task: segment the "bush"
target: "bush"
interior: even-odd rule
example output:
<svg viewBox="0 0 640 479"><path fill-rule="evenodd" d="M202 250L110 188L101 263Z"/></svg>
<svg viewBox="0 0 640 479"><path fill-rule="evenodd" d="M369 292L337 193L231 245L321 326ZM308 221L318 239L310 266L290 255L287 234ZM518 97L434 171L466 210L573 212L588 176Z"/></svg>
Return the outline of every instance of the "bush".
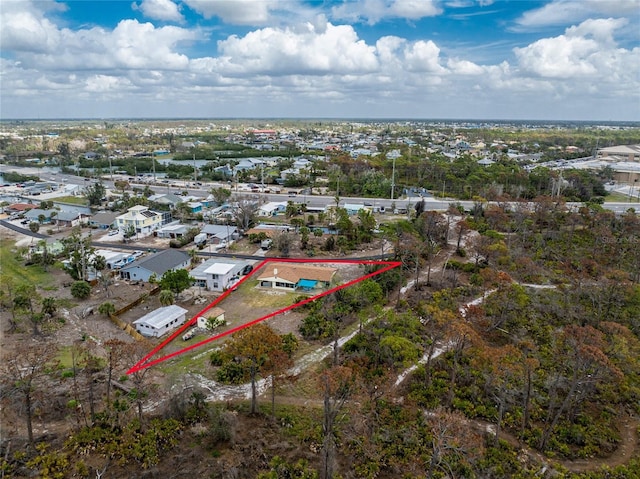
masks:
<svg viewBox="0 0 640 479"><path fill-rule="evenodd" d="M89 297L91 292L91 286L87 282L83 281L75 281L71 287L71 293L74 298L81 299L85 299Z"/></svg>

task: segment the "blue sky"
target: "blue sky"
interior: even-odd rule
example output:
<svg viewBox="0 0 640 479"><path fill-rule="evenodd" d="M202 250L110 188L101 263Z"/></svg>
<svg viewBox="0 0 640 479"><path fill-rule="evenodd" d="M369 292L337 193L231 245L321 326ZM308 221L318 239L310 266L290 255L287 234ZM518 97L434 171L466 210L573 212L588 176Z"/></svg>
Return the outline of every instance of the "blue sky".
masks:
<svg viewBox="0 0 640 479"><path fill-rule="evenodd" d="M640 0L570 0L524 1L512 0L163 0L109 1L0 0L0 118L229 117L422 118L593 120L640 120Z"/></svg>

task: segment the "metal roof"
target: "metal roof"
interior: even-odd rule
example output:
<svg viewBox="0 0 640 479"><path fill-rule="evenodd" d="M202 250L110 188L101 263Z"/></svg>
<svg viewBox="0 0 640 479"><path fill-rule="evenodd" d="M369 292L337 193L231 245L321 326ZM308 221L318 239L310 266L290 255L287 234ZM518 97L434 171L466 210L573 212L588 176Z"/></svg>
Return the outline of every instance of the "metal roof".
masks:
<svg viewBox="0 0 640 479"><path fill-rule="evenodd" d="M190 259L188 253L174 249L170 249L158 252L140 259L123 268L122 271L126 271L139 266L140 267L156 273L157 275L161 275L168 271L173 269Z"/></svg>
<svg viewBox="0 0 640 479"><path fill-rule="evenodd" d="M146 324L156 329L160 329L168 324L172 321L181 316L186 315L187 310L176 305L171 305L169 306L161 307L147 314L132 323L135 325L138 324Z"/></svg>

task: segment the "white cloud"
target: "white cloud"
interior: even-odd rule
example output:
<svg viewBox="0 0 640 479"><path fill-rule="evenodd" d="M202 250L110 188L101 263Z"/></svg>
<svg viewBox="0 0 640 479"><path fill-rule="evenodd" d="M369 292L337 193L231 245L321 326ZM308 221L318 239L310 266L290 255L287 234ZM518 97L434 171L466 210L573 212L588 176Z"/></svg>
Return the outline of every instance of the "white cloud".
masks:
<svg viewBox="0 0 640 479"><path fill-rule="evenodd" d="M176 46L182 42L195 41L203 36L198 31L173 26L155 27L150 23L140 23L136 20L123 20L111 31L98 27L74 31L67 29L57 29L48 19L39 23L25 22L10 29L2 28L3 36L9 29L12 39L7 45L3 42L3 47L22 52L19 58L26 67L49 69L77 69L81 70L102 69L185 69L189 61L187 56L176 51ZM29 41L30 36L42 42ZM23 12L16 17L29 15ZM41 25L40 31L36 29L36 25Z"/></svg>
<svg viewBox="0 0 640 479"><path fill-rule="evenodd" d="M421 40L407 46L404 52L405 65L407 70L417 72L428 72L440 74L445 73L445 69L439 64L439 56L440 50L434 42L430 40L426 42Z"/></svg>
<svg viewBox="0 0 640 479"><path fill-rule="evenodd" d="M13 2L3 1L0 11L0 42L3 50L32 51L46 52L51 50L58 40L58 30L55 24L46 18L41 10L35 8L31 2Z"/></svg>
<svg viewBox="0 0 640 479"><path fill-rule="evenodd" d="M132 5L132 9L141 11L146 17L156 20L183 23L185 20L183 16L180 12L177 4L170 0L142 0L141 4L133 3Z"/></svg>
<svg viewBox="0 0 640 479"><path fill-rule="evenodd" d="M217 16L227 23L238 25L262 25L266 24L270 17L270 11L275 10L281 6L279 0L218 0L214 1L208 0L184 0L184 3L207 19Z"/></svg>
<svg viewBox="0 0 640 479"><path fill-rule="evenodd" d="M600 16L633 16L637 17L640 10L640 0L556 0L537 9L526 12L515 22L522 27L535 27L551 25L561 25L574 24L585 19Z"/></svg>
<svg viewBox="0 0 640 479"><path fill-rule="evenodd" d="M466 75L480 75L485 73L485 69L482 67L470 61L466 60L462 60L450 58L447 62L447 67L453 74Z"/></svg>
<svg viewBox="0 0 640 479"><path fill-rule="evenodd" d="M393 18L400 18L410 20L417 20L425 17L429 17L438 15L443 12L437 5L434 0L362 0L350 1L345 1L341 4L332 8L332 17L339 20L359 21L363 21L373 25L384 19Z"/></svg>
<svg viewBox="0 0 640 479"><path fill-rule="evenodd" d="M630 52L616 48L612 33L627 22L622 19L588 20L577 26L566 29L565 34L556 37L541 39L523 48L515 48L514 52L522 69L543 77L554 78L561 78L584 77L601 78L618 73L619 69L625 68L620 62L622 55L630 62L626 68L635 64L638 68L637 58Z"/></svg>
<svg viewBox="0 0 640 479"><path fill-rule="evenodd" d="M84 89L88 92L100 93L111 92L119 92L130 87L131 83L127 79L119 77L107 75L92 75L86 80Z"/></svg>
<svg viewBox="0 0 640 479"><path fill-rule="evenodd" d="M232 75L267 74L278 76L293 74L325 74L329 73L340 74L371 71L377 69L377 61L373 48L358 38L356 33L350 25L335 26L329 23L324 25L321 31L317 32L311 23L294 29L265 28L251 32L243 37L232 36L218 44L221 57L210 63L217 71Z"/></svg>
<svg viewBox="0 0 640 479"><path fill-rule="evenodd" d="M82 116L290 116L503 117L598 116L600 111L608 118L638 118L640 48L622 48L618 43L625 21L618 19L591 19L567 28L561 36L540 39L514 51L513 62L503 58L483 64L471 61L466 53L431 39L408 40L399 36L383 36L373 41L364 41L353 26L333 23L317 11L309 12L306 22L295 22L286 27L272 25L219 41L216 53L195 58L182 45L207 38L198 27L161 26L125 19L112 28L63 28L55 24L55 17L26 2L12 2L1 12L2 74L3 116L13 117ZM387 16L393 4L408 17L411 4L371 0ZM253 19L273 15L273 3ZM243 1L236 13L249 4Z"/></svg>

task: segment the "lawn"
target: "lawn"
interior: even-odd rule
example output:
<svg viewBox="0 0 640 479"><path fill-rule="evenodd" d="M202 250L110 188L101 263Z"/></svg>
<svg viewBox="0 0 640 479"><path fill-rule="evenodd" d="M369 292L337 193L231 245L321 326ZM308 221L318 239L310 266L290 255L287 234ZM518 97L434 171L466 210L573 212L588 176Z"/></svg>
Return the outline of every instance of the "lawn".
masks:
<svg viewBox="0 0 640 479"><path fill-rule="evenodd" d="M53 198L52 201L59 203L64 203L69 204L86 206L88 205L88 201L86 197L69 195L70 196L64 196Z"/></svg>
<svg viewBox="0 0 640 479"><path fill-rule="evenodd" d="M227 304L232 303L234 296L241 296L243 305L250 308L270 308L274 310L286 307L295 303L300 294L285 291L264 289L257 289L257 280L249 279L242 284L226 299L222 302ZM226 310L225 305L220 305Z"/></svg>
<svg viewBox="0 0 640 479"><path fill-rule="evenodd" d="M53 278L51 273L45 271L42 267L37 265L25 266L23 262L16 253L17 249L12 240L0 240L0 275L5 278L12 279L17 283L30 283L42 288L46 288L51 286L53 282Z"/></svg>

